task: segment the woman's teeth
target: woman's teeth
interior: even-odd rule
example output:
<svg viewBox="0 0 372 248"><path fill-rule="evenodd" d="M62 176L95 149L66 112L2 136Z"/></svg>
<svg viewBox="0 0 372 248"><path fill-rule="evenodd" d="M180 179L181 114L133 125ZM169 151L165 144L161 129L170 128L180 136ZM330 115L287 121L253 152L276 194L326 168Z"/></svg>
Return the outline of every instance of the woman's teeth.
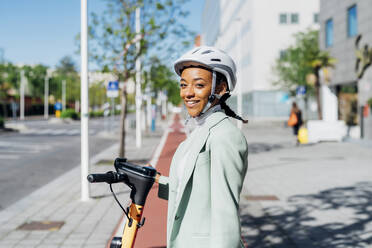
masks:
<svg viewBox="0 0 372 248"><path fill-rule="evenodd" d="M200 101L186 101L186 103L187 105L192 106L199 102Z"/></svg>

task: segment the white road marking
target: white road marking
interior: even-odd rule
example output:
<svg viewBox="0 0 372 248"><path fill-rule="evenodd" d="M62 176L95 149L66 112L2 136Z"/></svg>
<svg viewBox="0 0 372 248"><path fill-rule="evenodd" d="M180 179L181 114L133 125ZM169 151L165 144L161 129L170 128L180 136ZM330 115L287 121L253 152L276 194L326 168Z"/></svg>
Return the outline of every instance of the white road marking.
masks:
<svg viewBox="0 0 372 248"><path fill-rule="evenodd" d="M72 135L70 136L75 135L76 135L80 133L81 132L77 129L73 129L68 131L67 130L66 135Z"/></svg>
<svg viewBox="0 0 372 248"><path fill-rule="evenodd" d="M12 155L4 154L0 154L0 160L16 159L20 158L20 156L18 155Z"/></svg>

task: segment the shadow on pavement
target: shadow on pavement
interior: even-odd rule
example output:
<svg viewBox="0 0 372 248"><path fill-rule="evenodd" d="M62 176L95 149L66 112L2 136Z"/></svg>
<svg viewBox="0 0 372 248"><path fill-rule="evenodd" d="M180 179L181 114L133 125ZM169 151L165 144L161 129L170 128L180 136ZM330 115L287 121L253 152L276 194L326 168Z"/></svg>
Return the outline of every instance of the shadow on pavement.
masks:
<svg viewBox="0 0 372 248"><path fill-rule="evenodd" d="M248 143L248 154L254 154L264 152L268 152L277 149L281 149L285 147L282 145L277 144L261 143Z"/></svg>
<svg viewBox="0 0 372 248"><path fill-rule="evenodd" d="M264 247L286 248L297 247L305 248L312 247L332 248L351 247L355 248L364 247L371 247L372 243L372 182L362 182L349 187L342 187L325 190L317 194L291 196L287 202L285 209L281 207L270 207L264 209L264 214L255 215L242 213L241 219L242 223L243 236L249 247L253 247L257 248ZM249 202L247 208L249 212Z"/></svg>

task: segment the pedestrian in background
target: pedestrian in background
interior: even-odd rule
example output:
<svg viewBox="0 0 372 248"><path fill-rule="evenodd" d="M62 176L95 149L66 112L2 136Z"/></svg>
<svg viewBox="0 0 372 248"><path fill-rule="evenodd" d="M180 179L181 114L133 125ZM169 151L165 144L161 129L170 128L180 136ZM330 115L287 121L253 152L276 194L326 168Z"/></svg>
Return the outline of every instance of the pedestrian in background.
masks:
<svg viewBox="0 0 372 248"><path fill-rule="evenodd" d="M296 137L296 145L299 145L298 132L303 123L302 117L302 113L300 109L297 105L295 101L294 103L293 101L292 106L290 113L290 116L288 121L288 125L293 127L293 133Z"/></svg>

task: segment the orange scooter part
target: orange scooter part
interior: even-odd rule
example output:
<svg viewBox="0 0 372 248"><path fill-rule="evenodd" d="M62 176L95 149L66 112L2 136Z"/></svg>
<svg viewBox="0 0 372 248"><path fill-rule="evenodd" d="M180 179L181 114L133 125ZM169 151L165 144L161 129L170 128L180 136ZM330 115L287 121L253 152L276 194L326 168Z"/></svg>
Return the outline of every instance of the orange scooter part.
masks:
<svg viewBox="0 0 372 248"><path fill-rule="evenodd" d="M132 203L129 208L129 214L128 212L129 218L133 220L132 221L128 220L126 222L122 237L122 248L133 248L134 246L135 241L138 229L140 227L139 224L141 220L143 211L143 206Z"/></svg>

